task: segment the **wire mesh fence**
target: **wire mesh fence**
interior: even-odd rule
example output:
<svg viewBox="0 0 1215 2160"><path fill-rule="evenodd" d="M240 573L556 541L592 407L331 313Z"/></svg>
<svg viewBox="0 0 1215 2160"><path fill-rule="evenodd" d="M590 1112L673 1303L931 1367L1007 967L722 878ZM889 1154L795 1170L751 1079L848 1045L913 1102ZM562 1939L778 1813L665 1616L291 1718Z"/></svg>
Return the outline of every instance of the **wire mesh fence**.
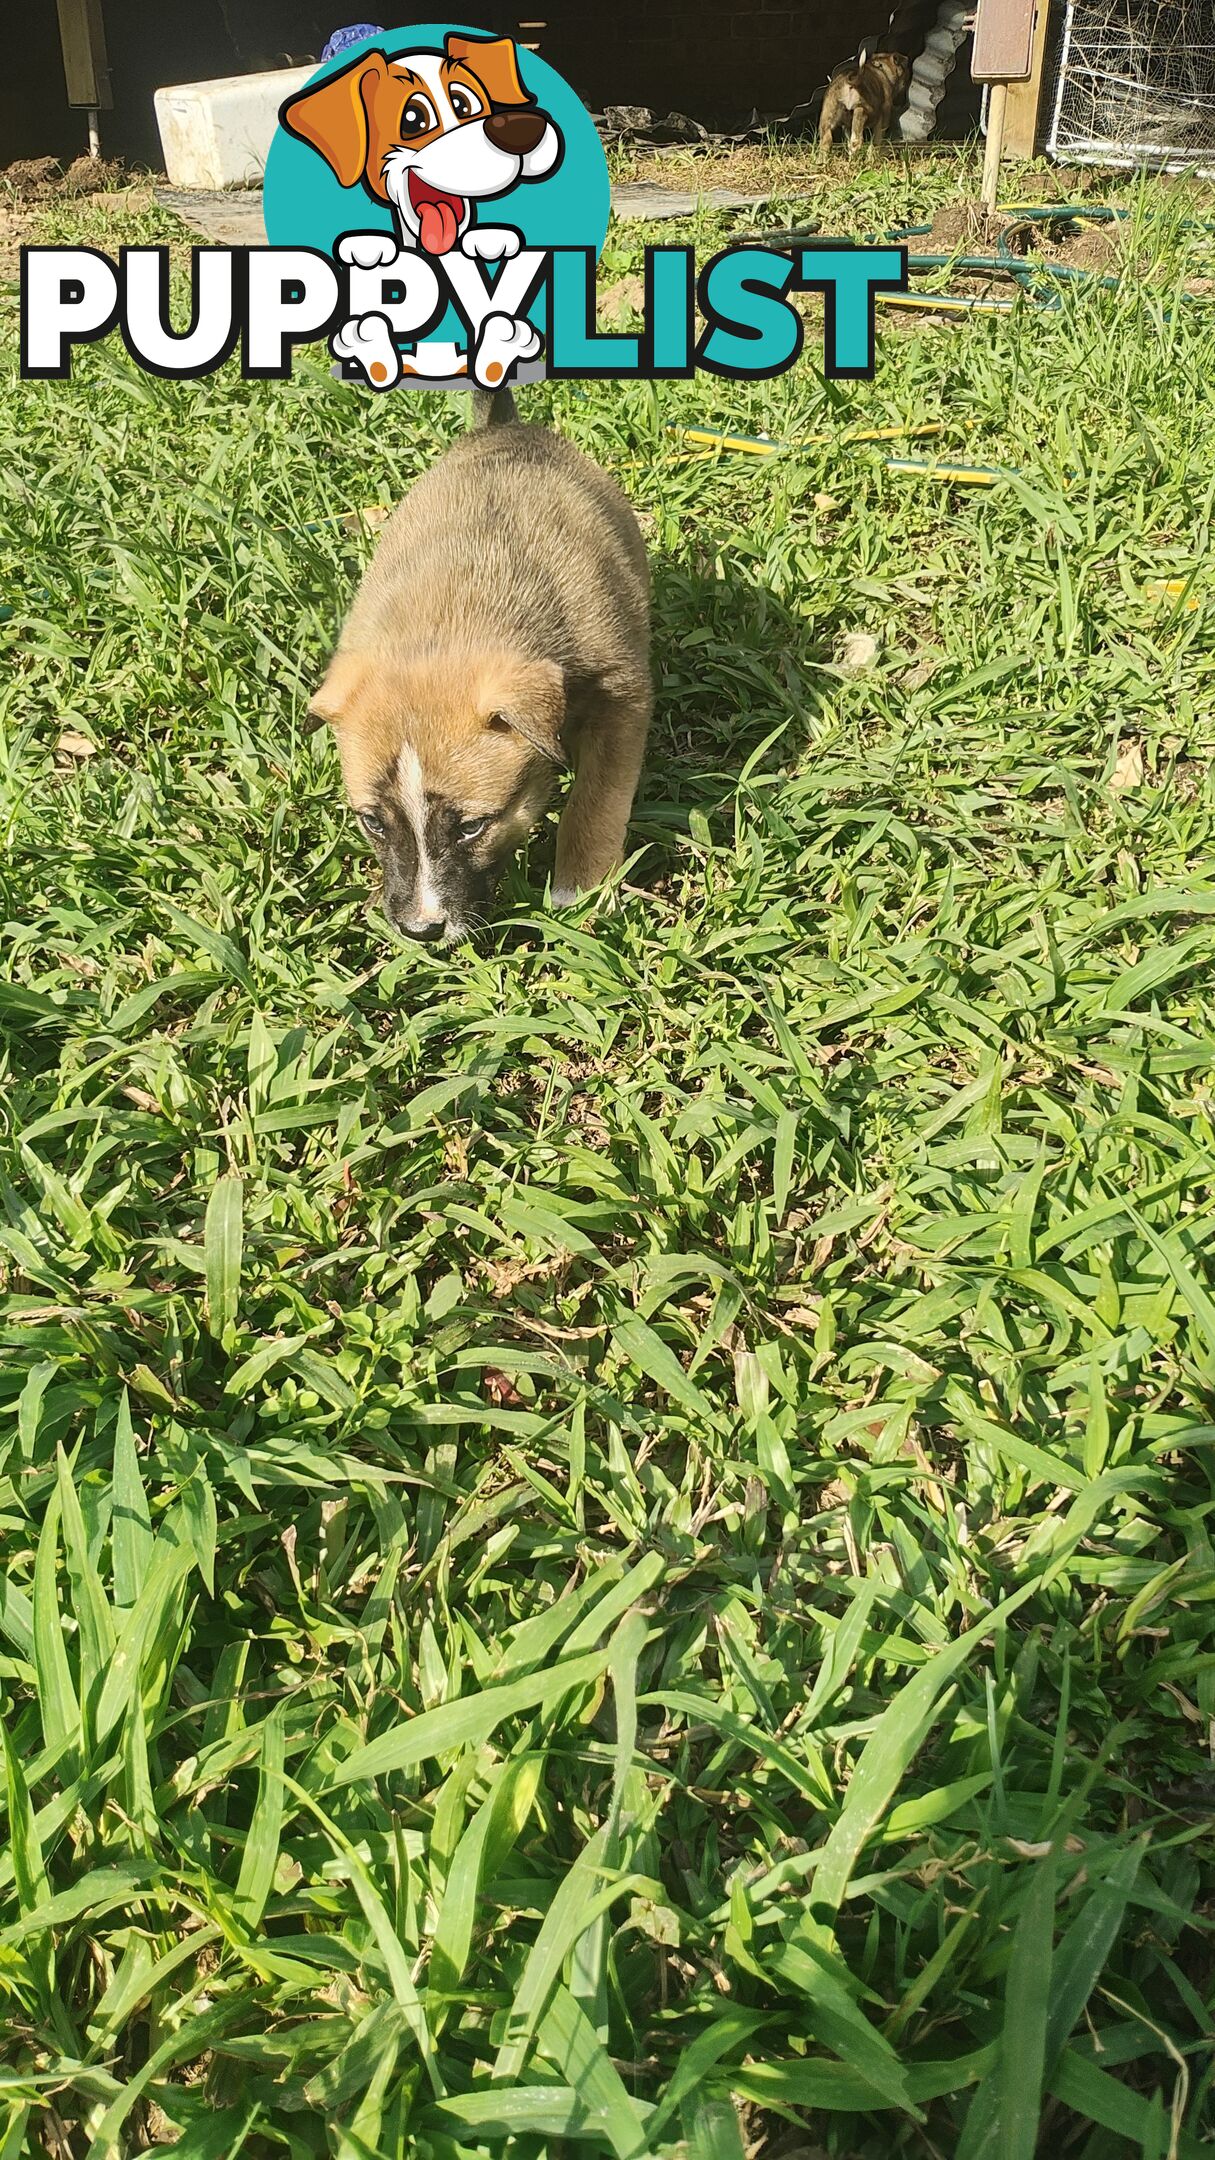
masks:
<svg viewBox="0 0 1215 2160"><path fill-rule="evenodd" d="M1066 0L1056 37L1048 93L1048 151L1064 160L1215 174L1215 0Z"/></svg>

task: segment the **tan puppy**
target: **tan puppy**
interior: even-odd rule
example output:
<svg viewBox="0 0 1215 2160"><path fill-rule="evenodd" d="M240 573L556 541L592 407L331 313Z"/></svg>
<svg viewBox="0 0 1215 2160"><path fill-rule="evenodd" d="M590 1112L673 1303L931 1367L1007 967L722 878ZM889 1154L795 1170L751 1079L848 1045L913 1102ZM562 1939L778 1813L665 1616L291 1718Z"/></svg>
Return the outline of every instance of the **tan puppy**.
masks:
<svg viewBox="0 0 1215 2160"><path fill-rule="evenodd" d="M888 133L896 102L905 95L911 78L911 63L906 56L894 53L872 54L863 46L858 61L838 69L829 83L820 117L819 140L820 149L829 151L839 130L850 121L849 155L858 154L867 128L874 146L879 147Z"/></svg>
<svg viewBox="0 0 1215 2160"><path fill-rule="evenodd" d="M383 867L385 912L396 926L418 939L457 939L483 914L507 858L538 820L563 765L575 774L558 828L553 900L561 904L599 883L621 859L651 711L648 566L636 518L617 485L571 445L544 428L517 424L509 393L496 394L488 418L439 458L388 521L310 712L336 730L348 798Z"/></svg>

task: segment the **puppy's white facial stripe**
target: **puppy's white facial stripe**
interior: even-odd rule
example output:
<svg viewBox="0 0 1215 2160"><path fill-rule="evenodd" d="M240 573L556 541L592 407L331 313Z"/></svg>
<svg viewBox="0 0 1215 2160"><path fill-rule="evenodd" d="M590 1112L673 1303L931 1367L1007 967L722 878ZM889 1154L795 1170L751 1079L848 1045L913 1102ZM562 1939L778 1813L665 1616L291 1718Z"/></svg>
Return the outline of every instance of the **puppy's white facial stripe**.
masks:
<svg viewBox="0 0 1215 2160"><path fill-rule="evenodd" d="M398 755L396 776L399 799L417 839L421 840L424 834L425 816L425 791L421 764L413 745L405 745Z"/></svg>
<svg viewBox="0 0 1215 2160"><path fill-rule="evenodd" d="M427 806L423 772L417 753L411 745L406 745L398 756L396 774L398 798L413 835L417 854L417 878L416 883L418 914L423 917L436 917L443 911L427 843Z"/></svg>
<svg viewBox="0 0 1215 2160"><path fill-rule="evenodd" d="M439 56L427 54L415 54L402 57L390 66L390 74L401 77L403 88L409 88L409 78L424 87L435 107L440 126L444 128L457 124L455 114L446 93Z"/></svg>

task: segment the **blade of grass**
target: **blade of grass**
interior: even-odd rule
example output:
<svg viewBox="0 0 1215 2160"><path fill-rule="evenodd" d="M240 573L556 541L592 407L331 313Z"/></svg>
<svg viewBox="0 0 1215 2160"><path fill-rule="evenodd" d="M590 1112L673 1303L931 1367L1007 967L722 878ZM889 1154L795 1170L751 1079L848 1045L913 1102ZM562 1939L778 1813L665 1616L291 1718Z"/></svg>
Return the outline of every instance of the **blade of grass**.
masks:
<svg viewBox="0 0 1215 2160"><path fill-rule="evenodd" d="M236 1324L239 1306L243 1236L243 1182L238 1176L228 1175L216 1181L207 1204L204 1228L204 1240L207 1326L216 1339L226 1343Z"/></svg>

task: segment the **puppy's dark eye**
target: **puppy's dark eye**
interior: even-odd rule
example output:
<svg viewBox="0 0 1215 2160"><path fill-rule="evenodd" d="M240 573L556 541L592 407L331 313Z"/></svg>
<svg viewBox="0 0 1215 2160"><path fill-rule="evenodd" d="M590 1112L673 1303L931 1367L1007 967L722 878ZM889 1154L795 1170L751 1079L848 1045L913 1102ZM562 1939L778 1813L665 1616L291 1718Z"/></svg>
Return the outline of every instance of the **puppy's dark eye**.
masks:
<svg viewBox="0 0 1215 2160"><path fill-rule="evenodd" d="M480 102L473 93L458 84L450 89L450 102L457 119L463 121L478 115L483 109Z"/></svg>
<svg viewBox="0 0 1215 2160"><path fill-rule="evenodd" d="M405 106L402 113L400 127L402 135L422 133L436 124L434 111L427 100L420 96L414 96Z"/></svg>
<svg viewBox="0 0 1215 2160"><path fill-rule="evenodd" d="M470 818L461 821L458 829L461 842L471 842L481 835L486 829L490 821L489 817Z"/></svg>
<svg viewBox="0 0 1215 2160"><path fill-rule="evenodd" d="M358 820L366 834L373 839L380 839L384 837L385 829L383 821L374 811L363 810L358 813Z"/></svg>

